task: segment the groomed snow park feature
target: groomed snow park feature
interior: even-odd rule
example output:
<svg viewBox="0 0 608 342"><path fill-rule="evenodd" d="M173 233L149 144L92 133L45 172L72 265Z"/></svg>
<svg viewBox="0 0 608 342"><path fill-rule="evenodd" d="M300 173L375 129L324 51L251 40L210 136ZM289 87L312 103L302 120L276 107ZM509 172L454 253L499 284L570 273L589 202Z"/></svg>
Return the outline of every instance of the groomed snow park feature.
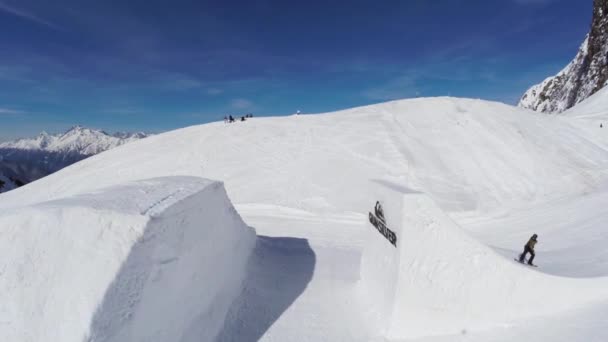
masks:
<svg viewBox="0 0 608 342"><path fill-rule="evenodd" d="M232 206L221 183L194 177L166 177L128 183L78 195L3 212L0 216L0 248L2 252L0 286L0 322L0 341L39 341L210 341L219 333L230 305L241 291L247 262L255 241L253 230L245 225Z"/></svg>
<svg viewBox="0 0 608 342"><path fill-rule="evenodd" d="M361 275L362 297L368 297L368 306L373 307L381 334L391 339L418 338L431 335L455 335L468 330L483 330L500 327L508 322L565 311L608 298L608 277L597 280L562 278L544 274L499 255L490 248L469 236L438 208L428 196L389 182L378 182L377 197L383 208L386 224L398 237L396 246L390 246L385 238L372 228L368 229L367 243L364 248Z"/></svg>
<svg viewBox="0 0 608 342"><path fill-rule="evenodd" d="M608 341L608 253L608 127L600 128L608 93L601 91L562 115L547 115L495 102L444 97L396 101L323 114L249 119L231 124L219 122L184 128L126 144L83 160L47 177L0 195L0 341L191 341L262 341L569 342ZM536 269L513 261L533 233L538 234ZM376 215L376 201L380 201L388 229L395 233L396 240L380 225L372 226L369 213ZM127 279L137 279L144 269L149 271L141 291ZM166 230L155 224L169 218L176 218ZM166 235L157 239L146 233L158 230ZM116 279L130 286L112 286ZM139 294L134 302L124 293ZM222 185L201 179L221 180Z"/></svg>

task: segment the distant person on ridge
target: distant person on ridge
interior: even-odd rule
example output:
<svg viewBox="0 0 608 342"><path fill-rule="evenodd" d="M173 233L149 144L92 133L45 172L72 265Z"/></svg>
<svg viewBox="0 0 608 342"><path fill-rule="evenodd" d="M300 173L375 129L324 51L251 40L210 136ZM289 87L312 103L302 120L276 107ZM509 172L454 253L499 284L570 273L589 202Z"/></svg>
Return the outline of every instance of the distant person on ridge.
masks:
<svg viewBox="0 0 608 342"><path fill-rule="evenodd" d="M232 115L229 115L229 122L231 123L235 122L235 121Z"/></svg>
<svg viewBox="0 0 608 342"><path fill-rule="evenodd" d="M530 259L528 260L528 264L534 266L533 261L535 257L535 253L534 248L537 242L537 234L533 234L532 236L527 243L524 248L524 252L520 255L519 262L524 263L526 255L530 252Z"/></svg>

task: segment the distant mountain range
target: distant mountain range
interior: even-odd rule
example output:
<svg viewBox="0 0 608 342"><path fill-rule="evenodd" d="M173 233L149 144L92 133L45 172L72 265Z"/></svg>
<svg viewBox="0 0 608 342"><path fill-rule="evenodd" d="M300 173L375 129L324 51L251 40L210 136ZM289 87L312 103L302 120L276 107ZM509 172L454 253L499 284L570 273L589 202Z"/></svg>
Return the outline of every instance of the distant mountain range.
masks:
<svg viewBox="0 0 608 342"><path fill-rule="evenodd" d="M147 137L149 135L141 132L135 133L120 132L112 134L102 131L78 126L74 126L64 133L52 135L44 132L33 138L23 139L0 143L0 192L8 191L53 173L63 168L88 157L124 144Z"/></svg>
<svg viewBox="0 0 608 342"><path fill-rule="evenodd" d="M553 113L563 112L584 100L606 86L608 82L608 0L594 0L593 18L590 31L580 48L574 60L555 76L548 78L541 83L533 86L523 95L519 103L520 107L526 108L542 112Z"/></svg>

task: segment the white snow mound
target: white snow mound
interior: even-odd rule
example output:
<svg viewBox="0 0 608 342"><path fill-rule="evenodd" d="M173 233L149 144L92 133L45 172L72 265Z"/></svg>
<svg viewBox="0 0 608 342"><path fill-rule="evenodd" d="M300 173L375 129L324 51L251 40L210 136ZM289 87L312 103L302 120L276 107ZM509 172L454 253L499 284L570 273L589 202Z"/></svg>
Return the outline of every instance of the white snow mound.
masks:
<svg viewBox="0 0 608 342"><path fill-rule="evenodd" d="M232 206L221 183L194 177L166 177L128 183L92 192L2 212L0 216L0 248L2 252L0 286L0 341L193 341L212 340L221 329L228 309L242 288L245 266L254 245L254 231L246 226Z"/></svg>
<svg viewBox="0 0 608 342"><path fill-rule="evenodd" d="M504 326L521 319L558 313L608 298L608 277L598 278L570 278L553 276L540 272L499 255L492 249L471 237L447 216L428 196L382 180L375 194L383 207L387 225L397 236L396 248L370 224L367 234L367 243L363 252L360 287L379 326L379 333L390 339L416 338L432 335L456 334Z"/></svg>

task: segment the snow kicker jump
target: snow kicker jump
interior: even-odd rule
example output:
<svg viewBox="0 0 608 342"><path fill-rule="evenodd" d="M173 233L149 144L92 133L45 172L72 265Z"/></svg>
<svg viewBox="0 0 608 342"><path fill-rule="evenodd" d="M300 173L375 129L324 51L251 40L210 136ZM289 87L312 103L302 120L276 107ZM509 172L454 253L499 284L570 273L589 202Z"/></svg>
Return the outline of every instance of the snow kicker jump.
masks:
<svg viewBox="0 0 608 342"><path fill-rule="evenodd" d="M370 223L367 242L363 252L360 284L360 294L370 309L369 316L373 317L381 336L391 339L414 338L431 335L457 334L463 331L487 329L528 317L552 314L600 299L608 299L608 278L583 279L565 278L547 275L530 268L524 268L497 254L493 250L466 234L425 195L388 182L376 182L377 189L372 193L382 206L385 219L385 226L389 226L399 238L399 243L393 246L386 243L386 237L379 234Z"/></svg>
<svg viewBox="0 0 608 342"><path fill-rule="evenodd" d="M141 181L113 187L96 192L38 204L0 215L2 258L0 262L0 300L3 304L0 314L0 341L41 341L212 341L220 331L228 309L241 290L247 261L255 243L254 232L245 225L230 203L221 183L194 177L167 177Z"/></svg>

